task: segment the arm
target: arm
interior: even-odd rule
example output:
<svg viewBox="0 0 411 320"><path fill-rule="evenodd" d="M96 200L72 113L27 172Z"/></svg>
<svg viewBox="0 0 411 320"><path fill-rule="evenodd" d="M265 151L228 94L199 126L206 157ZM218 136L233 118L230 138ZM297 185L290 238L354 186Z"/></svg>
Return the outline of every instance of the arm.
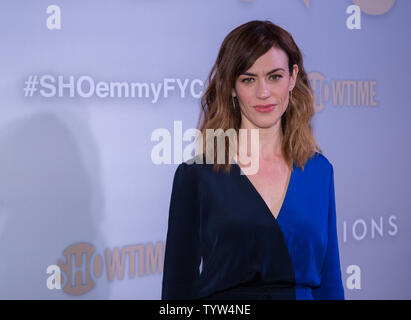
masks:
<svg viewBox="0 0 411 320"><path fill-rule="evenodd" d="M321 283L319 288L315 288L312 292L315 300L319 300L323 299L338 300L344 300L344 290L341 277L340 261L339 256L338 240L337 236L336 213L334 182L334 172L331 164L331 174L329 190L329 201L328 224L328 242L326 254L321 274Z"/></svg>
<svg viewBox="0 0 411 320"><path fill-rule="evenodd" d="M189 165L183 163L178 166L174 176L169 212L168 228L167 235L163 274L162 289L162 300L171 299L193 299L195 287L194 286L199 276L200 255L199 236L199 209L197 191L197 187L193 175L189 175Z"/></svg>

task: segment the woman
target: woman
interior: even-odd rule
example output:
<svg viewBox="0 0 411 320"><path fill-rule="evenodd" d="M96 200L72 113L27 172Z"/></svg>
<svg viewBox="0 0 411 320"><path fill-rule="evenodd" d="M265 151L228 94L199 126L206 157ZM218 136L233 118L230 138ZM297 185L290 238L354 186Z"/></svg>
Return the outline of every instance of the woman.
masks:
<svg viewBox="0 0 411 320"><path fill-rule="evenodd" d="M336 225L333 168L316 143L310 122L313 115L313 94L303 64L301 52L288 32L268 21L251 21L231 31L223 42L208 79L208 87L202 99L202 112L199 121L200 130L206 142L206 129L245 129L248 134L253 128L258 130L258 152L251 151L246 142L239 142L246 145L250 161L259 161L257 174L244 175L245 167L241 156L222 164L217 162L201 164L210 151L204 143L202 155L178 166L174 178L170 207L163 276L162 299L344 299L344 290L342 285Z"/></svg>

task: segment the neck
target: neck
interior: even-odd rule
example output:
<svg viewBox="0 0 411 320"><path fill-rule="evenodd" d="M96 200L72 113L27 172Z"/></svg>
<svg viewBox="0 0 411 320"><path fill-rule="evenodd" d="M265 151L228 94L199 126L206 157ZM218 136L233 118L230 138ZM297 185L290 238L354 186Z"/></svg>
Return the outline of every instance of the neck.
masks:
<svg viewBox="0 0 411 320"><path fill-rule="evenodd" d="M283 136L282 132L281 123L280 119L274 126L265 128L260 128L254 125L248 121L242 121L240 129L247 129L247 154L253 158L257 154L253 154L251 146L251 129L257 129L259 133L259 137L258 142L259 142L258 155L259 159L263 161L270 161L275 160L282 157L282 153L281 144ZM246 146L240 146L241 148ZM244 148L241 150L245 150Z"/></svg>

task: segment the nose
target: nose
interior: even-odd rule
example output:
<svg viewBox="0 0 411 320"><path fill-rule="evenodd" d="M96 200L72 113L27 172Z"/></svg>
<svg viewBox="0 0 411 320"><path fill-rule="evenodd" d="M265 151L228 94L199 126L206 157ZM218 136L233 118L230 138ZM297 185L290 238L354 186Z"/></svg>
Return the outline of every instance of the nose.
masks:
<svg viewBox="0 0 411 320"><path fill-rule="evenodd" d="M268 85L267 85L265 80L261 80L263 81L259 81L257 89L257 98L262 99L267 99L265 98L269 97L269 90Z"/></svg>

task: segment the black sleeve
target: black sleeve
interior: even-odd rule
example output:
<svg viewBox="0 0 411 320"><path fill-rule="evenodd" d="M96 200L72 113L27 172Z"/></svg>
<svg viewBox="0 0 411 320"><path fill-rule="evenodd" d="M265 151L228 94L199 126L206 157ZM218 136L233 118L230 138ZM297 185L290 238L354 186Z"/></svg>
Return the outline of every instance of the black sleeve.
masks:
<svg viewBox="0 0 411 320"><path fill-rule="evenodd" d="M173 183L169 210L168 227L165 252L162 287L162 300L175 299L192 299L195 292L195 286L199 276L199 268L201 257L200 250L199 221L199 203L196 180L194 174L194 170L190 170L192 165L182 163L178 167L175 173Z"/></svg>

